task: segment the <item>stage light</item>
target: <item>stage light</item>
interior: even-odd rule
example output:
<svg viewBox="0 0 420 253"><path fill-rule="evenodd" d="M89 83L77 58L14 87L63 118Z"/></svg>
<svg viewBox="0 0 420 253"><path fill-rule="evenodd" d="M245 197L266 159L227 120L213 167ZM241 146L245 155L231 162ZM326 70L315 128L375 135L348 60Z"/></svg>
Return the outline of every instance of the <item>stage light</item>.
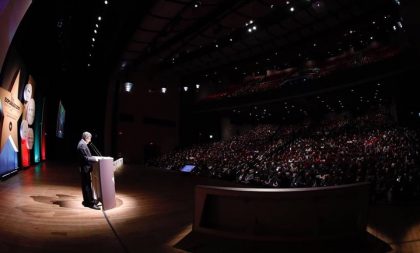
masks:
<svg viewBox="0 0 420 253"><path fill-rule="evenodd" d="M163 87L162 86L161 91L164 95L165 94L167 90L167 88Z"/></svg>
<svg viewBox="0 0 420 253"><path fill-rule="evenodd" d="M184 86L183 88L185 92L188 91L188 86Z"/></svg>
<svg viewBox="0 0 420 253"><path fill-rule="evenodd" d="M198 8L201 4L201 2L200 1L196 1L194 4L194 8Z"/></svg>
<svg viewBox="0 0 420 253"><path fill-rule="evenodd" d="M127 92L131 92L132 91L133 83L129 82L126 82L124 85L125 91Z"/></svg>

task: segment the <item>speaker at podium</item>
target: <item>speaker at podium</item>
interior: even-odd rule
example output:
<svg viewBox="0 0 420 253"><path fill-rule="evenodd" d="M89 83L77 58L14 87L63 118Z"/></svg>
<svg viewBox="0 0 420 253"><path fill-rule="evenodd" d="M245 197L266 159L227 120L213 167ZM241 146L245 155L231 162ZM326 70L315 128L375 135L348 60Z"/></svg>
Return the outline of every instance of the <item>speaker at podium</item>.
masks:
<svg viewBox="0 0 420 253"><path fill-rule="evenodd" d="M116 207L115 188L114 170L115 170L114 164L114 160L112 157L100 156L94 156L99 161L93 164L93 169L91 174L92 176L92 188L94 193L94 197L102 203L103 210L108 210Z"/></svg>

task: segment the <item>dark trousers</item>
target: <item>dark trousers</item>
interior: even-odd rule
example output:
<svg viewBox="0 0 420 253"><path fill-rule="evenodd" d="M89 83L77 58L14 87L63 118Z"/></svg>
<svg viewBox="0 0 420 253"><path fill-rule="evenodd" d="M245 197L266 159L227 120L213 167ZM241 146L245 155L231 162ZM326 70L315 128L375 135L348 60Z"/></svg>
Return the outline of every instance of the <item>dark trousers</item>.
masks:
<svg viewBox="0 0 420 253"><path fill-rule="evenodd" d="M89 204L93 203L93 193L91 185L91 177L90 172L86 172L82 169L80 173L81 175L81 184L83 196L83 200L84 204Z"/></svg>

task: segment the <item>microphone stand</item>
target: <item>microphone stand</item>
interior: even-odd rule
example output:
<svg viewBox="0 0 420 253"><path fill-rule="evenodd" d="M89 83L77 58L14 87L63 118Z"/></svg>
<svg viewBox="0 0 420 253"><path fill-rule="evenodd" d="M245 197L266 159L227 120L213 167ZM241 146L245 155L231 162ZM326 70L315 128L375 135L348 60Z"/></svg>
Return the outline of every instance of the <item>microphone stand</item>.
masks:
<svg viewBox="0 0 420 253"><path fill-rule="evenodd" d="M96 147L91 141L90 144L91 145L93 150L98 156L102 156L98 149Z"/></svg>

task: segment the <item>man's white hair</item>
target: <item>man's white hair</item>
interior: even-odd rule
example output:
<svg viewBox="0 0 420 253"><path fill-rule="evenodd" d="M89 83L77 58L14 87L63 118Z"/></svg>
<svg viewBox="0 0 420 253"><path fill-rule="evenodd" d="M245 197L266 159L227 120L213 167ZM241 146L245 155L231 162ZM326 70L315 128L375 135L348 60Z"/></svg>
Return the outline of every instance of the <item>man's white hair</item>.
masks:
<svg viewBox="0 0 420 253"><path fill-rule="evenodd" d="M89 132L83 132L82 137L82 139L86 140L87 138L91 138L92 136L93 135Z"/></svg>

